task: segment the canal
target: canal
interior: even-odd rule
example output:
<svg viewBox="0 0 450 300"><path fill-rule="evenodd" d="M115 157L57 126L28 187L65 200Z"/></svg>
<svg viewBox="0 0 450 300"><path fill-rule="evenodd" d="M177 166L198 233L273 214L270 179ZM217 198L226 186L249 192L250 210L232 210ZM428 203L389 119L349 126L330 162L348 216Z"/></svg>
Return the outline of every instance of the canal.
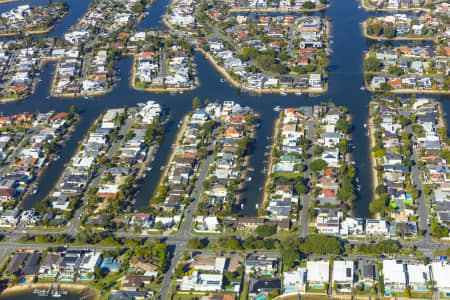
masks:
<svg viewBox="0 0 450 300"><path fill-rule="evenodd" d="M330 59L328 92L318 96L310 96L250 95L237 90L227 83L221 83L221 77L211 65L200 55L196 53L195 60L200 80L200 87L191 92L180 95L158 94L141 92L132 89L129 84L132 62L132 58L125 58L117 63L120 80L112 93L90 99L61 99L48 97L51 81L54 71L54 64L48 64L44 68L35 94L20 102L0 105L0 111L6 115L26 111L68 111L71 105L77 105L81 118L80 123L69 142L61 151L60 159L50 165L40 180L39 193L25 200L24 208L31 208L34 204L47 196L73 154L76 147L94 120L106 109L125 105L130 106L152 99L157 101L168 108L171 120L168 124L165 137L150 171L144 179L142 187L137 196L136 207L143 207L147 206L161 175L160 167L166 165L171 147L176 134L178 121L191 109L192 98L196 96L202 99L234 100L241 104L250 106L260 115L261 125L256 132L256 140L249 165L256 170L249 175L253 178L244 191L245 205L241 215L252 216L257 214L255 205L261 200L265 178L263 172L266 148L270 142L267 137L271 136L274 122L277 115L273 110L274 106L288 107L309 106L330 101L347 107L353 118L353 143L356 147L352 154L359 172L361 191L354 210L356 216L365 217L369 215L368 207L372 197L368 139L363 125L367 120L370 94L360 89L363 84L362 62L363 52L369 48L369 42L362 36L360 23L368 17L368 13L359 7L359 0L333 0L330 8L320 15L329 17L333 32L330 37L332 52ZM55 28L54 34L60 37L87 11L89 0L69 1L70 14ZM139 26L140 30L163 27L161 20L168 4L168 0L158 0L148 9L149 13ZM0 4L0 12L9 7L13 7L19 3ZM444 108L446 112L450 111L449 103L444 101ZM46 2L39 0L30 0L30 4Z"/></svg>

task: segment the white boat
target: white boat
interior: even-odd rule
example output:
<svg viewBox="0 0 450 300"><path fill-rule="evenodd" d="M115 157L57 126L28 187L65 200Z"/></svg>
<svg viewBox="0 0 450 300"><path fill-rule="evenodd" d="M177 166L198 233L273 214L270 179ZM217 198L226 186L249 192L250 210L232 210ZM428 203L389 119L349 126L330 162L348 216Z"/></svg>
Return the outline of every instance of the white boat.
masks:
<svg viewBox="0 0 450 300"><path fill-rule="evenodd" d="M89 99L89 97L87 96L85 96L84 99Z"/></svg>
<svg viewBox="0 0 450 300"><path fill-rule="evenodd" d="M52 293L52 297L58 298L63 296L60 294L62 293L58 293L60 292L56 290Z"/></svg>
<svg viewBox="0 0 450 300"><path fill-rule="evenodd" d="M240 204L241 210L244 208L244 204L242 203Z"/></svg>
<svg viewBox="0 0 450 300"><path fill-rule="evenodd" d="M365 129L367 126L367 124L365 122L363 126L364 126Z"/></svg>
<svg viewBox="0 0 450 300"><path fill-rule="evenodd" d="M223 79L222 77L220 80L221 83L224 83L225 81L224 77Z"/></svg>
<svg viewBox="0 0 450 300"><path fill-rule="evenodd" d="M32 194L36 194L38 192L38 188L37 188L33 190Z"/></svg>
<svg viewBox="0 0 450 300"><path fill-rule="evenodd" d="M285 92L280 92L280 95L285 96L289 95Z"/></svg>
<svg viewBox="0 0 450 300"><path fill-rule="evenodd" d="M249 183L252 179L252 177L248 177L247 180Z"/></svg>
<svg viewBox="0 0 450 300"><path fill-rule="evenodd" d="M298 96L302 95L302 92L300 91L298 92L294 93Z"/></svg>
<svg viewBox="0 0 450 300"><path fill-rule="evenodd" d="M366 89L363 85L362 87L361 85L360 90L365 90Z"/></svg>
<svg viewBox="0 0 450 300"><path fill-rule="evenodd" d="M149 167L148 166L147 171L151 171L152 169L153 168Z"/></svg>
<svg viewBox="0 0 450 300"><path fill-rule="evenodd" d="M280 106L276 105L278 106L275 106L273 110L277 112L280 111Z"/></svg>
<svg viewBox="0 0 450 300"><path fill-rule="evenodd" d="M259 204L258 203L255 205L256 209L260 208L259 207Z"/></svg>

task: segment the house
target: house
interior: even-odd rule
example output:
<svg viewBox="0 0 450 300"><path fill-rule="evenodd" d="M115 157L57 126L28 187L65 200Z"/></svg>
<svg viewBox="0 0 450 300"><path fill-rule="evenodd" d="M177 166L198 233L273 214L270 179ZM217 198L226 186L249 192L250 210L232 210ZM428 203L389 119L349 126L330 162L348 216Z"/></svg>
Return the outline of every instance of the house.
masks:
<svg viewBox="0 0 450 300"><path fill-rule="evenodd" d="M326 162L328 166L333 167L339 167L339 150L337 149L329 149L331 150L326 150L322 153L322 157L320 158Z"/></svg>
<svg viewBox="0 0 450 300"><path fill-rule="evenodd" d="M20 214L18 210L5 210L0 216L0 226L11 227L12 227L16 226L19 221L20 215Z"/></svg>
<svg viewBox="0 0 450 300"><path fill-rule="evenodd" d="M439 291L445 293L446 296L450 295L450 266L447 261L440 261L438 262L434 262L431 264L433 283L434 287Z"/></svg>
<svg viewBox="0 0 450 300"><path fill-rule="evenodd" d="M99 252L90 251L85 253L84 254L81 258L81 260L78 268L78 272L81 274L86 274L94 273L94 271L96 267L100 266L102 259L101 253Z"/></svg>
<svg viewBox="0 0 450 300"><path fill-rule="evenodd" d="M348 217L340 223L340 230L339 232L341 236L358 235L363 235L364 233L364 220L360 218L356 218Z"/></svg>
<svg viewBox="0 0 450 300"><path fill-rule="evenodd" d="M310 74L308 83L312 90L313 89L321 89L322 87L322 79L321 74Z"/></svg>
<svg viewBox="0 0 450 300"><path fill-rule="evenodd" d="M333 286L337 286L337 292L348 293L352 291L354 280L354 271L355 265L353 261L335 261L333 267L333 274L332 278L333 282L332 281Z"/></svg>
<svg viewBox="0 0 450 300"><path fill-rule="evenodd" d="M374 286L375 282L378 273L377 266L374 262L366 260L360 260L358 264L358 283L362 288L370 287Z"/></svg>
<svg viewBox="0 0 450 300"><path fill-rule="evenodd" d="M32 282L38 274L40 268L39 264L41 259L41 253L39 252L34 252L30 254L29 254L21 271L22 274L27 282Z"/></svg>
<svg viewBox="0 0 450 300"><path fill-rule="evenodd" d="M218 274L202 274L197 271L193 271L190 275L185 275L181 281L180 290L185 291L200 291L217 292L222 289L222 284L223 276Z"/></svg>
<svg viewBox="0 0 450 300"><path fill-rule="evenodd" d="M384 220L371 219L367 219L366 222L366 234L370 236L370 235L375 236L387 236L389 233L389 224Z"/></svg>
<svg viewBox="0 0 450 300"><path fill-rule="evenodd" d="M280 290L281 288L281 282L279 278L250 278L249 288L248 292L250 297L255 297L258 295L264 294L268 294L276 290Z"/></svg>
<svg viewBox="0 0 450 300"><path fill-rule="evenodd" d="M324 289L326 284L328 284L330 279L329 276L330 267L329 265L329 261L308 261L306 269L307 269L307 281L310 288L315 289Z"/></svg>
<svg viewBox="0 0 450 300"><path fill-rule="evenodd" d="M283 293L290 293L295 291L301 293L305 293L306 289L305 290L306 284L306 273L307 275L306 268L304 268L298 267L297 269L289 272L283 272Z"/></svg>
<svg viewBox="0 0 450 300"><path fill-rule="evenodd" d="M135 256L130 259L129 263L130 267L134 269L136 271L140 271L144 272L144 275L149 276L157 276L158 274L158 266L154 264L153 264L152 260L147 260L141 257L137 257Z"/></svg>
<svg viewBox="0 0 450 300"><path fill-rule="evenodd" d="M392 293L400 293L404 292L406 285L406 273L407 275L406 265L402 261L398 260L383 260L383 271L385 291L385 295L388 296L392 295Z"/></svg>
<svg viewBox="0 0 450 300"><path fill-rule="evenodd" d="M245 271L247 274L254 273L272 274L276 269L276 265L277 259L275 258L270 258L265 256L261 256L252 255L248 256L245 262Z"/></svg>
<svg viewBox="0 0 450 300"><path fill-rule="evenodd" d="M105 257L102 262L100 266L100 267L105 274L111 273L118 272L123 262L119 261L113 257Z"/></svg>
<svg viewBox="0 0 450 300"><path fill-rule="evenodd" d="M133 275L127 274L126 276L120 279L121 285L121 289L127 291L139 291L144 285L149 284L152 282L152 276L138 275Z"/></svg>
<svg viewBox="0 0 450 300"><path fill-rule="evenodd" d="M318 232L322 234L333 235L339 235L339 218L335 217L326 217L318 216L316 220L316 228Z"/></svg>
<svg viewBox="0 0 450 300"><path fill-rule="evenodd" d="M425 292L429 291L428 290L428 284L431 283L430 265L419 264L408 264L407 266L408 278L408 282L410 287L412 291Z"/></svg>
<svg viewBox="0 0 450 300"><path fill-rule="evenodd" d="M40 277L49 278L55 278L58 274L59 270L59 266L62 260L62 254L58 252L56 253L52 252L48 252L46 256L39 269L39 275Z"/></svg>

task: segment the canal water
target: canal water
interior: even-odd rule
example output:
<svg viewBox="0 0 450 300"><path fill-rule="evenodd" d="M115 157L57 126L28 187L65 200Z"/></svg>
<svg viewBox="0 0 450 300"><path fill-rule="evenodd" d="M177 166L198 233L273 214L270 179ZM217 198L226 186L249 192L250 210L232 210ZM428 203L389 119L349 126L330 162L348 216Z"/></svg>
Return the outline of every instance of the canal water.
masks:
<svg viewBox="0 0 450 300"><path fill-rule="evenodd" d="M266 148L270 143L267 137L271 136L274 122L278 114L273 111L273 106L294 107L306 105L314 105L330 101L347 107L353 119L353 143L356 147L352 155L358 169L361 187L360 196L356 202L354 211L356 216L365 217L369 215L368 207L371 200L371 180L368 141L363 125L367 120L370 94L360 89L363 84L362 62L363 52L368 50L369 42L362 36L360 23L370 15L359 7L359 0L333 0L330 8L320 14L329 18L332 26L332 33L330 37L332 52L330 59L328 92L314 97L307 95L298 96L294 95L283 96L277 95L252 95L240 92L227 83L221 83L221 77L202 55L196 54L195 59L200 80L200 87L191 92L179 95L147 93L134 90L129 86L132 62L132 58L125 58L117 63L120 80L112 92L102 96L89 99L69 99L47 98L55 66L51 63L45 66L41 74L41 80L34 95L20 102L0 105L0 111L6 115L26 111L68 111L71 105L76 105L82 118L70 141L62 150L59 160L51 164L40 181L38 193L25 200L24 208L31 208L34 204L47 196L73 154L76 147L94 120L106 109L126 105L130 107L137 103L153 99L170 109L170 119L164 140L157 154L151 170L144 179L142 187L136 197L136 207L145 207L154 192L161 174L160 168L167 164L170 148L174 140L179 120L191 109L192 99L197 96L201 99L220 100L233 100L253 108L261 117L261 125L256 132L256 140L249 165L256 170L249 175L253 178L244 191L245 205L241 215L252 216L257 215L256 204L262 199L262 189L265 179L263 170ZM61 36L87 11L89 0L68 0L70 13L56 28L53 34ZM160 22L168 4L168 0L158 0L148 9L149 13L139 26L141 30L165 27ZM0 6L0 12L20 4L10 3ZM450 111L450 105L445 101L444 106L445 111ZM40 0L30 0L30 4L47 2Z"/></svg>

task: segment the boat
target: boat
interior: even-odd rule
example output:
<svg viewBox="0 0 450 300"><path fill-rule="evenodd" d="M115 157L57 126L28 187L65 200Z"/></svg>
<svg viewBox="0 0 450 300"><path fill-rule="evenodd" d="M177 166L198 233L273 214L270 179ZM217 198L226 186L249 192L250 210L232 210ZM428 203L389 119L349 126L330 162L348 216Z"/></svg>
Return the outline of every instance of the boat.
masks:
<svg viewBox="0 0 450 300"><path fill-rule="evenodd" d="M366 89L363 85L362 87L361 85L360 90L365 90Z"/></svg>
<svg viewBox="0 0 450 300"><path fill-rule="evenodd" d="M256 209L260 208L259 207L259 204L258 203L255 205Z"/></svg>
<svg viewBox="0 0 450 300"><path fill-rule="evenodd" d="M50 97L51 96L47 96L46 99L49 99Z"/></svg>
<svg viewBox="0 0 450 300"><path fill-rule="evenodd" d="M363 125L365 129L367 126L367 124L365 123Z"/></svg>
<svg viewBox="0 0 450 300"><path fill-rule="evenodd" d="M149 167L148 166L147 171L151 171L152 169L153 168Z"/></svg>
<svg viewBox="0 0 450 300"><path fill-rule="evenodd" d="M302 95L302 92L300 91L298 92L296 92L295 95L300 96Z"/></svg>
<svg viewBox="0 0 450 300"><path fill-rule="evenodd" d="M252 177L248 177L247 180L249 183L252 179Z"/></svg>
<svg viewBox="0 0 450 300"><path fill-rule="evenodd" d="M223 79L222 77L220 80L221 83L224 83L225 81L224 77Z"/></svg>
<svg viewBox="0 0 450 300"><path fill-rule="evenodd" d="M84 99L88 100L90 98L87 96L85 96Z"/></svg>
<svg viewBox="0 0 450 300"><path fill-rule="evenodd" d="M280 92L280 95L282 96L286 96L289 95L285 92Z"/></svg>
<svg viewBox="0 0 450 300"><path fill-rule="evenodd" d="M280 106L276 105L278 106L275 106L273 110L277 112L280 111Z"/></svg>
<svg viewBox="0 0 450 300"><path fill-rule="evenodd" d="M37 188L35 188L32 192L32 194L36 194L37 193L39 189Z"/></svg>
<svg viewBox="0 0 450 300"><path fill-rule="evenodd" d="M241 210L244 208L244 204L242 203L240 204Z"/></svg>
<svg viewBox="0 0 450 300"><path fill-rule="evenodd" d="M56 291L52 292L51 296L57 298L62 297L62 295L58 290L54 290Z"/></svg>

